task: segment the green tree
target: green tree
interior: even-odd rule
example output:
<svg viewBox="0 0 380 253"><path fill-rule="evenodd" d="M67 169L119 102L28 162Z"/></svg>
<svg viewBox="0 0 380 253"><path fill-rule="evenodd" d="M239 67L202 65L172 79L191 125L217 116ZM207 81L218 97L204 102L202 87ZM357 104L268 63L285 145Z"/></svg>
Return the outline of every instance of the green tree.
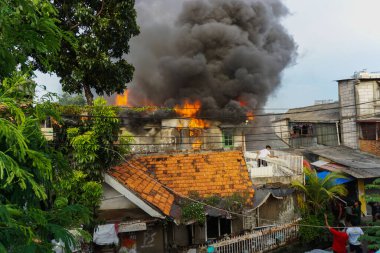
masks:
<svg viewBox="0 0 380 253"><path fill-rule="evenodd" d="M78 204L68 205L57 205L55 200L52 185L58 180L57 176L61 168L58 163L59 154L48 144L40 129L40 124L47 116L58 117L51 103L37 105L33 104L31 93L23 90L32 90L35 85L26 75L15 74L10 78L5 78L0 87L0 252L51 252L52 247L51 240L53 238L62 240L67 246L75 244L74 237L69 231L89 222L89 210L83 206Z"/></svg>
<svg viewBox="0 0 380 253"><path fill-rule="evenodd" d="M118 108L107 106L105 100L99 97L94 100L94 105L86 108L84 113L88 115L87 117L81 117L76 127L68 127L65 133L61 133L67 136L67 145L70 147L72 160L71 162L74 168L87 174L90 180L102 181L102 173L106 171L111 167L117 164L129 150L129 145L133 140L129 134L121 136L120 131L121 121L118 117ZM72 110L69 106L67 109ZM63 107L63 114L65 114Z"/></svg>
<svg viewBox="0 0 380 253"><path fill-rule="evenodd" d="M361 240L365 240L368 244L368 248L374 250L380 249L380 230L379 228L380 224L380 220L375 221L377 222L373 222L370 224L375 226L373 228L369 227L364 229L364 236L361 237ZM366 200L368 203L373 202L380 202L380 178L376 178L371 184L366 185L366 189L370 190L374 190L375 193L366 195Z"/></svg>
<svg viewBox="0 0 380 253"><path fill-rule="evenodd" d="M37 62L47 70L50 70L49 62L52 56L58 53L60 49L60 45L62 38L69 38L68 34L64 33L57 27L56 10L48 0L38 0L34 1L26 0L0 0L0 82L4 77L8 77L19 67L23 70L29 70L31 65ZM67 41L70 45L74 45Z"/></svg>
<svg viewBox="0 0 380 253"><path fill-rule="evenodd" d="M328 203L334 199L334 196L343 196L347 195L347 190L344 185L338 185L335 183L336 179L343 178L347 178L339 173L334 172L330 173L323 179L319 178L317 172L314 170L305 168L304 171L306 179L306 183L298 181L293 181L292 185L300 194L297 199L299 204L302 218L300 223L306 225L324 226L324 220L323 215L326 211ZM321 237L324 233L324 229L306 226L300 226L300 235L303 241L307 243Z"/></svg>
<svg viewBox="0 0 380 253"><path fill-rule="evenodd" d="M65 92L58 98L58 102L60 105L67 106L73 105L82 106L86 105L86 101L82 95L83 94L78 94L73 96L69 94L66 92Z"/></svg>
<svg viewBox="0 0 380 253"><path fill-rule="evenodd" d="M93 100L93 95L91 89L95 90L97 94L101 95L105 94L110 95L116 92L122 93L126 87L126 84L131 81L134 68L122 57L129 52L129 47L128 43L131 38L139 33L139 29L136 23L136 13L134 7L134 0L105 0L101 1L95 0L52 0L53 3L59 12L60 28L65 31L74 33L75 37L78 42L78 47L73 47L71 44L64 41L61 45L60 55L56 59L54 66L54 71L61 79L63 90L71 94L84 92L88 104L92 104Z"/></svg>
<svg viewBox="0 0 380 253"><path fill-rule="evenodd" d="M73 174L68 177L55 186L62 197L67 197L69 203L76 202L81 204L89 208L91 212L91 225L84 227L90 232L98 222L97 217L97 210L101 202L102 190L103 173L124 159L123 156L129 152L129 145L133 140L129 134L121 135L120 130L121 121L118 117L118 108L107 106L104 99L99 97L94 100L94 105L85 107L67 106L61 106L60 108L63 115L67 115L67 118L63 120L64 124L57 128L56 137L56 147L62 149L69 158L70 167L73 168Z"/></svg>
<svg viewBox="0 0 380 253"><path fill-rule="evenodd" d="M347 195L347 190L345 186L341 184L336 184L335 182L337 179L346 178L345 176L339 173L333 172L329 173L324 179L319 178L317 173L315 170L303 169L306 177L306 185L299 181L293 181L292 185L295 189L304 194L305 198L299 198L301 207L303 211L313 214L326 212L325 211L328 203L333 200L334 196L343 196Z"/></svg>

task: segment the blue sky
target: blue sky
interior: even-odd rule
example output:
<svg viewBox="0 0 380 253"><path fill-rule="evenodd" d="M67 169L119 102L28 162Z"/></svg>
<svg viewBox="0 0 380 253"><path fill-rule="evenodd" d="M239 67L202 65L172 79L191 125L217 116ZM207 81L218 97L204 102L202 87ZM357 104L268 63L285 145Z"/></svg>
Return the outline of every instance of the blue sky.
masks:
<svg viewBox="0 0 380 253"><path fill-rule="evenodd" d="M356 71L366 69L370 72L380 71L380 28L377 16L380 8L380 0L284 0L282 1L288 8L291 14L282 21L284 26L294 38L298 46L298 57L295 63L284 71L281 87L272 94L266 106L267 111L274 111L270 108L288 108L312 105L315 100L328 99L338 100L338 92L335 80L349 77ZM138 19L139 24L143 26L145 22L172 21L180 9L182 0L140 0L135 4L139 14ZM36 78L38 83L46 85L49 91L61 92L58 78L40 74Z"/></svg>
<svg viewBox="0 0 380 253"><path fill-rule="evenodd" d="M285 108L312 105L315 100L326 99L338 100L338 90L335 80L351 77L355 71L366 69L371 72L380 71L379 59L380 55L380 31L377 18L380 2L376 0L315 0L311 1L293 0L283 0L284 4L288 7L291 13L287 18L283 20L283 24L293 36L298 46L298 59L294 65L284 71L281 88L272 95L267 104L266 108Z"/></svg>

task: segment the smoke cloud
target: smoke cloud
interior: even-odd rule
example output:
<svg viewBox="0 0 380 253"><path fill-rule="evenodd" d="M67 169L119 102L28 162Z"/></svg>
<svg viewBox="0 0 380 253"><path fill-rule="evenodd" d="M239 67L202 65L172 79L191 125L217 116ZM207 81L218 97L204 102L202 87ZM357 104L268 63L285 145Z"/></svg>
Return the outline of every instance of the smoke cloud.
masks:
<svg viewBox="0 0 380 253"><path fill-rule="evenodd" d="M243 120L246 111L261 108L265 105L268 97L280 84L282 71L293 61L296 55L296 46L293 39L280 23L282 17L288 14L287 8L278 0L259 0L248 2L241 0L194 0L184 2L182 9L174 23L144 23L140 35L131 41L131 53L128 57L135 67L135 72L133 82L129 87L130 95L129 101L134 105L140 105L149 101L155 105L170 106L181 103L187 99L191 101L198 100L202 101L202 108L199 116L213 117L222 121L232 121Z"/></svg>

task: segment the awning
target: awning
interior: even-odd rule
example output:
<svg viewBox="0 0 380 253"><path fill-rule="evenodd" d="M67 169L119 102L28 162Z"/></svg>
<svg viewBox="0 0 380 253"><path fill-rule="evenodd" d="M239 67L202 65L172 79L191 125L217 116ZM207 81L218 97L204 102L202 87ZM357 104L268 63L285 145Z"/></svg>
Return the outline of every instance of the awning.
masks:
<svg viewBox="0 0 380 253"><path fill-rule="evenodd" d="M334 185L337 185L346 183L354 180L353 178L349 177L345 178L339 178L335 179ZM324 171L322 172L318 172L317 174L320 179L324 179L327 175L331 173L332 172Z"/></svg>
<svg viewBox="0 0 380 253"><path fill-rule="evenodd" d="M320 169L326 170L332 172L339 172L344 173L351 176L355 178L366 178L368 177L366 171L364 170L358 171L360 170L355 170L343 165L337 163L331 162L327 162L322 160L319 160L310 164Z"/></svg>

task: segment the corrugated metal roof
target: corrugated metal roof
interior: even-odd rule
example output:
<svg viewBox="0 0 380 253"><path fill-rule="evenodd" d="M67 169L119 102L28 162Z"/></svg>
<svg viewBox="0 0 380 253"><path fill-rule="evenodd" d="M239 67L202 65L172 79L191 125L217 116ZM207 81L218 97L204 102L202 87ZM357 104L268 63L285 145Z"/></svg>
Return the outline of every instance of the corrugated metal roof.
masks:
<svg viewBox="0 0 380 253"><path fill-rule="evenodd" d="M380 177L380 158L372 155L368 154L343 146L337 147L321 147L309 148L304 152L312 153L328 159L332 161L332 162L319 167L330 171L341 171L350 175L356 178L371 178Z"/></svg>
<svg viewBox="0 0 380 253"><path fill-rule="evenodd" d="M338 101L333 103L322 104L310 106L290 109L285 113L283 114L281 118L276 121L287 119L291 122L313 122L320 123L327 122L327 123L339 121L340 117L339 110L339 105Z"/></svg>

